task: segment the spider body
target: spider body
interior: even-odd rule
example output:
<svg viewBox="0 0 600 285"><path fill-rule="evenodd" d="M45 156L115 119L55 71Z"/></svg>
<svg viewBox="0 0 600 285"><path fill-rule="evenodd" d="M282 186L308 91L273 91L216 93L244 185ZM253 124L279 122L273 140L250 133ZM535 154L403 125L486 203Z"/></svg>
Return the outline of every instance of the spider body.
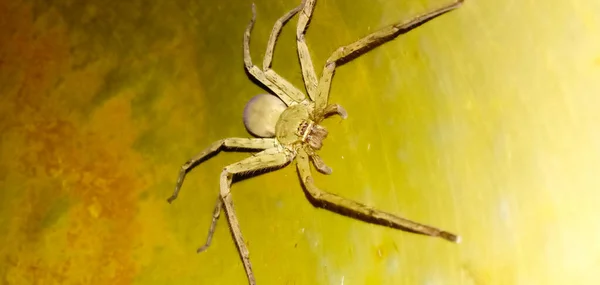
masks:
<svg viewBox="0 0 600 285"><path fill-rule="evenodd" d="M289 107L281 114L276 125L276 139L284 146L291 148L294 146L307 144L315 150L321 149L324 140L327 136L328 132L325 128L319 125L313 120L314 116L312 115L313 107L307 104L298 104Z"/></svg>
<svg viewBox="0 0 600 285"><path fill-rule="evenodd" d="M346 111L338 104L328 104L330 86L334 72L337 67L394 38L436 17L459 7L464 0L458 0L408 20L387 26L350 44L335 50L328 59L318 80L305 39L306 29L317 0L304 0L301 4L284 15L274 25L264 58L262 70L252 62L249 49L250 33L256 19L256 9L252 5L252 18L244 34L244 63L249 74L272 93L278 97L279 101L269 95L259 95L250 100L244 111L244 123L247 129L259 138L228 138L217 141L181 166L175 189L168 202L176 200L186 174L190 169L222 149L248 149L257 151L254 155L225 167L221 173L219 197L216 202L207 240L197 251L201 252L207 249L211 242L215 227L223 206L250 284L256 284L247 247L243 238L233 204L231 192L232 176L242 175L266 169L274 169L295 161L301 182L310 200L317 206L331 210L336 209L340 212L365 221L411 232L440 238L456 243L460 242L460 237L451 233L406 219L401 217L322 190L315 185L310 166L310 161L320 173L331 174L331 170L315 152L321 148L329 132L319 123L327 117L337 114L343 118L347 117ZM296 32L298 53L306 90L306 95L270 68L276 40L284 24L300 11Z"/></svg>

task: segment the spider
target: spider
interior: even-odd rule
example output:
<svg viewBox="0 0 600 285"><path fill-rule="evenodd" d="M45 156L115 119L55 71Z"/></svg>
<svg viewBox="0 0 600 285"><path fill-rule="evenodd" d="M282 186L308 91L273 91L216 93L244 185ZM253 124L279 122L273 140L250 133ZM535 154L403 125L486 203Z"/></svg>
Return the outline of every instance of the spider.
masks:
<svg viewBox="0 0 600 285"><path fill-rule="evenodd" d="M320 123L329 116L338 115L344 119L348 116L346 112L339 104L328 104L329 90L335 68L402 34L406 33L432 19L460 7L464 0L458 0L403 22L396 23L380 29L350 44L336 49L327 60L319 80L317 78L305 39L305 33L317 0L303 0L301 4L278 19L273 28L267 46L262 69L253 64L250 54L250 34L256 20L256 8L252 3L252 17L245 31L243 44L245 68L250 75L278 97L270 95L258 96L249 101L244 112L244 122L247 129L256 138L228 138L217 141L182 165L173 194L167 201L170 203L176 199L186 175L193 167L224 149L241 149L257 151L252 156L225 167L220 176L220 195L216 202L206 243L196 251L200 253L207 249L211 242L215 227L223 206L237 247L241 257L249 283L256 284L249 256L249 252L243 238L235 211L230 190L233 176L281 168L296 160L296 167L308 198L317 206L326 209L335 208L346 214L374 223L415 233L441 238L456 243L460 243L460 237L454 234L391 214L319 189L315 184L310 169L310 161L318 171L325 174L331 174L331 170L316 153L322 146L328 132ZM296 30L298 54L304 82L308 97L301 91L270 68L276 41L284 24L300 11Z"/></svg>

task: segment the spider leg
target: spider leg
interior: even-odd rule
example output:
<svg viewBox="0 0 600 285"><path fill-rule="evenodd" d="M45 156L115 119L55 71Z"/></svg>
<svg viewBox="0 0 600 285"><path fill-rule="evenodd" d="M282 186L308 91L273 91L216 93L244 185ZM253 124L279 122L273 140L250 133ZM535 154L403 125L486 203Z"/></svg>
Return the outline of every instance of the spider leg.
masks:
<svg viewBox="0 0 600 285"><path fill-rule="evenodd" d="M166 200L170 203L177 198L186 175L192 168L210 156L215 154L223 148L232 148L253 149L262 150L278 146L277 140L273 138L227 138L215 142L195 156L182 165L173 194Z"/></svg>
<svg viewBox="0 0 600 285"><path fill-rule="evenodd" d="M269 40L263 61L263 70L267 70L270 69L273 57L275 45L283 26L296 14L303 8L304 2L298 6L291 10L276 21L271 32Z"/></svg>
<svg viewBox="0 0 600 285"><path fill-rule="evenodd" d="M332 115L339 115L342 119L346 119L348 115L347 116L347 112L343 107L338 104L330 104L332 105L327 105L323 111L323 118L326 118Z"/></svg>
<svg viewBox="0 0 600 285"><path fill-rule="evenodd" d="M432 10L406 21L396 23L378 30L348 45L339 48L331 54L326 63L318 84L318 95L315 101L317 110L323 110L327 105L331 81L336 67L353 59L369 51L378 46L395 38L400 35L405 33L437 17L461 6L464 0L454 0L453 2Z"/></svg>
<svg viewBox="0 0 600 285"><path fill-rule="evenodd" d="M210 246L216 228L216 224L220 216L221 211L223 203L220 197L218 197L213 212L213 216L206 241L204 245L197 249L197 253L204 252ZM273 154L278 154L282 152L279 148L273 147L275 148L270 148L253 155L256 156L263 156Z"/></svg>
<svg viewBox="0 0 600 285"><path fill-rule="evenodd" d="M243 238L237 217L235 211L230 190L232 182L233 175L248 173L260 170L283 166L291 161L294 157L289 153L281 151L277 153L259 155L250 157L238 162L225 167L220 177L220 196L223 202L232 233L236 244L243 262L244 267L250 284L256 284L249 257L249 252Z"/></svg>
<svg viewBox="0 0 600 285"><path fill-rule="evenodd" d="M270 68L264 71L252 63L250 52L250 38L253 27L256 20L256 9L254 4L252 4L252 18L245 31L244 36L244 61L246 69L254 78L263 84L279 97L288 106L294 105L305 100L305 95L290 83ZM281 26L291 17L298 12L294 9L279 19L276 23L271 36L272 44L270 40L267 50L267 53L271 53L271 58L275 42L281 28L276 27Z"/></svg>
<svg viewBox="0 0 600 285"><path fill-rule="evenodd" d="M310 158L313 163L315 167L320 173L328 175L332 173L332 168L325 164L325 163L321 157L311 148L307 146L305 146L304 150Z"/></svg>
<svg viewBox="0 0 600 285"><path fill-rule="evenodd" d="M319 155L315 154L314 154L310 156L310 157L313 162L313 164L318 171L324 174L326 174L328 175L332 173L332 171L331 167L327 166L323 160Z"/></svg>
<svg viewBox="0 0 600 285"><path fill-rule="evenodd" d="M213 215L211 224L206 241L204 245L197 249L197 253L199 253L203 252L210 246L215 230L217 221L218 221L222 207L222 201L220 197L218 197L216 202L215 207L213 211Z"/></svg>
<svg viewBox="0 0 600 285"><path fill-rule="evenodd" d="M317 78L311 57L305 39L306 30L309 23L315 6L316 0L303 0L304 7L299 16L296 35L297 37L298 54L305 84L309 97L314 101L317 96Z"/></svg>
<svg viewBox="0 0 600 285"><path fill-rule="evenodd" d="M452 242L460 243L460 237L451 233L425 225L417 223L401 217L385 212L373 208L349 199L330 193L324 191L315 186L313 178L310 170L308 154L302 149L300 149L297 156L297 168L301 178L302 182L310 196L317 202L318 206L323 208L330 207L336 208L347 214L369 222L430 236L439 237Z"/></svg>

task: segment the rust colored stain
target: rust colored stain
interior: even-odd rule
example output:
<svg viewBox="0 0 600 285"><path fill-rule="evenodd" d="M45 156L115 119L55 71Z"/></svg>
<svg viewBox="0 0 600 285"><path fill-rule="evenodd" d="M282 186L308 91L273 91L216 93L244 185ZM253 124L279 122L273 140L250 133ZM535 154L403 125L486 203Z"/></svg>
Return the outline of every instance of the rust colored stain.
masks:
<svg viewBox="0 0 600 285"><path fill-rule="evenodd" d="M7 266L0 270L3 284L131 284L137 270L131 254L135 246L134 238L140 227L136 221L137 197L145 182L135 175L141 159L129 150L137 136L130 119L130 96L125 95L105 102L90 114L82 114L80 106L67 104L62 97L60 85L76 77L77 71L70 70L70 56L66 32L58 17L51 12L33 21L30 7L21 4L9 8L5 2L0 8L0 17L11 29L4 29L0 36L2 45L0 61L3 70L0 79L4 82L1 128L3 138L1 170L12 169L12 173L4 170L0 181L10 199L4 199L5 211L10 211L11 219L0 229L6 234L0 239L5 247L0 253L0 257ZM93 86L103 77L100 71L94 76L86 76L86 83ZM106 122L118 121L118 127Z"/></svg>

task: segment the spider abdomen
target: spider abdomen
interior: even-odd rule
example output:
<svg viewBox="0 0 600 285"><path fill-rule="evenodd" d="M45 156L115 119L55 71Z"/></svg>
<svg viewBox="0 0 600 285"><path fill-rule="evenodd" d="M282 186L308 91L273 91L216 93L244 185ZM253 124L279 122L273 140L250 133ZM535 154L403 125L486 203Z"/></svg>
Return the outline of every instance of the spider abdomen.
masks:
<svg viewBox="0 0 600 285"><path fill-rule="evenodd" d="M280 116L287 107L284 102L275 96L268 94L260 94L249 100L244 109L243 118L244 124L247 130L252 134L256 136L266 138L275 137L276 131L276 125Z"/></svg>

